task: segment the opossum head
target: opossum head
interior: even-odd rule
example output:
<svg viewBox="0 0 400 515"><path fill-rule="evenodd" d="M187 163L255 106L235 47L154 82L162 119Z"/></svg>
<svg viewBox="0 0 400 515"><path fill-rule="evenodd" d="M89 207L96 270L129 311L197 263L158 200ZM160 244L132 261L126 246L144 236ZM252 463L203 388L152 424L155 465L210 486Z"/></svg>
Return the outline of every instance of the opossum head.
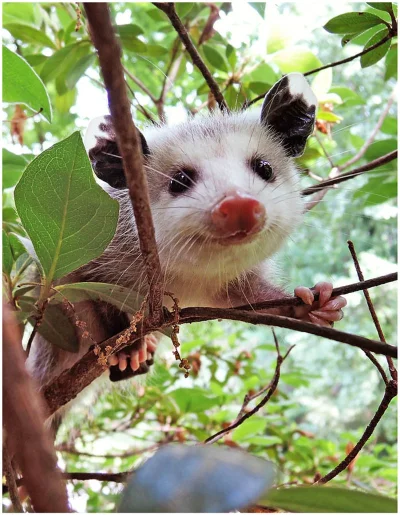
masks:
<svg viewBox="0 0 400 515"><path fill-rule="evenodd" d="M303 207L300 194L299 179L292 158L303 154L307 138L313 132L317 100L302 74L291 74L282 78L266 96L259 116L246 112L231 114L213 114L206 117L197 116L185 123L172 127L165 126L150 128L141 138L150 193L150 201L161 262L165 271L173 275L222 282L232 280L272 255L301 220ZM128 196L120 155L109 119L100 126L103 132L89 153L96 175L111 186L120 190L119 199L124 192Z"/></svg>

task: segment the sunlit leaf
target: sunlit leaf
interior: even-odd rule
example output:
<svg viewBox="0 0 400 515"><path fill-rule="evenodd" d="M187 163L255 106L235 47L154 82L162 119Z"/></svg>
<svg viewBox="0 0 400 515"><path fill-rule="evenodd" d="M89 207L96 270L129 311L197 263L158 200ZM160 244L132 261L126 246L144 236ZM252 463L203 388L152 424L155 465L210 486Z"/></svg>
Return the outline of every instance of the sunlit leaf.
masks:
<svg viewBox="0 0 400 515"><path fill-rule="evenodd" d="M57 48L54 42L42 31L38 30L31 26L25 24L13 23L8 23L2 26L11 33L13 37L20 40L25 42L50 48L55 49Z"/></svg>
<svg viewBox="0 0 400 515"><path fill-rule="evenodd" d="M202 47L205 56L208 62L214 67L225 72L228 72L228 67L225 59L223 55L217 50L212 46L208 44L204 44Z"/></svg>
<svg viewBox="0 0 400 515"><path fill-rule="evenodd" d="M298 72L303 73L319 67L323 64L321 62L310 50L303 48L291 48L293 49L282 50L273 55L273 61L278 65L284 75L291 72Z"/></svg>
<svg viewBox="0 0 400 515"><path fill-rule="evenodd" d="M383 23L382 19L375 15L367 12L350 12L339 15L333 18L326 23L323 28L330 33L341 34L350 34L359 33L373 26Z"/></svg>

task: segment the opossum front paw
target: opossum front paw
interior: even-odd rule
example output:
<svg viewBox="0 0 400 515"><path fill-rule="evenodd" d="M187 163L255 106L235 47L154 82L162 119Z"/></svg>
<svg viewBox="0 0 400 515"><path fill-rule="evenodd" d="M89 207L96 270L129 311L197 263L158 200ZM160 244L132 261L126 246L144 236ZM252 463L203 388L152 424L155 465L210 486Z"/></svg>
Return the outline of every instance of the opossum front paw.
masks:
<svg viewBox="0 0 400 515"><path fill-rule="evenodd" d="M332 297L333 284L326 282L319 282L311 289L303 286L297 287L294 291L295 295L301 299L307 306L296 306L295 310L296 318L306 321L310 321L317 325L332 327L334 322L341 320L344 316L341 308L345 307L347 303L346 299L342 296ZM314 302L314 294L319 292L319 300Z"/></svg>
<svg viewBox="0 0 400 515"><path fill-rule="evenodd" d="M129 378L129 377L146 373L149 371L149 367L153 364L153 359L157 344L157 338L152 334L148 334L143 337L138 346L137 344L126 348L117 354L110 356L108 360L110 367L110 380L114 382Z"/></svg>

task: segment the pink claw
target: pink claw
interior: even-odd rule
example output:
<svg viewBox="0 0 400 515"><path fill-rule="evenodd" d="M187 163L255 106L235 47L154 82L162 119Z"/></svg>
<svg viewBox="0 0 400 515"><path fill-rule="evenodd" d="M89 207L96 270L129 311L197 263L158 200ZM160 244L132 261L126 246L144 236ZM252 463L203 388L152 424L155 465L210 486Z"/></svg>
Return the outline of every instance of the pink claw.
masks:
<svg viewBox="0 0 400 515"><path fill-rule="evenodd" d="M308 315L309 319L316 325L328 327L331 327L331 325L328 321L318 317L318 316L313 315L313 314L311 311Z"/></svg>
<svg viewBox="0 0 400 515"><path fill-rule="evenodd" d="M122 373L127 367L127 362L126 355L122 354L121 354L118 356L119 360L119 369Z"/></svg>
<svg viewBox="0 0 400 515"><path fill-rule="evenodd" d="M340 296L339 297L335 297L331 299L323 306L324 310L338 310L346 306L347 305L347 301L344 297Z"/></svg>
<svg viewBox="0 0 400 515"><path fill-rule="evenodd" d="M130 360L130 364L133 371L135 371L139 369L140 365L139 358L139 354L137 351L133 351L131 354Z"/></svg>
<svg viewBox="0 0 400 515"><path fill-rule="evenodd" d="M109 366L114 366L118 364L119 362L118 356L115 353L108 358L108 362Z"/></svg>
<svg viewBox="0 0 400 515"><path fill-rule="evenodd" d="M341 310L329 311L316 310L312 311L313 315L328 321L331 322L335 322L341 320L343 317L343 313Z"/></svg>
<svg viewBox="0 0 400 515"><path fill-rule="evenodd" d="M319 282L314 286L313 290L314 290L319 293L319 306L322 307L331 297L333 289L333 287L332 283L326 282Z"/></svg>
<svg viewBox="0 0 400 515"><path fill-rule="evenodd" d="M295 296L299 297L305 304L312 305L312 304L314 300L314 296L312 292L309 288L302 286L300 286L295 288L294 292Z"/></svg>

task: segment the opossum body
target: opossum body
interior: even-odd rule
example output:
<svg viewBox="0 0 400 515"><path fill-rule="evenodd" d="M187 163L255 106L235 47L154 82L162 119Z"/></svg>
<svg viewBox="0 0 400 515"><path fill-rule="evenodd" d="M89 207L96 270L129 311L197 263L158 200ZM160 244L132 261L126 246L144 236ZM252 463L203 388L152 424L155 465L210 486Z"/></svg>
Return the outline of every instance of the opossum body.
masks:
<svg viewBox="0 0 400 515"><path fill-rule="evenodd" d="M149 186L150 202L166 291L172 291L179 300L181 306L229 307L282 297L288 295L274 284L274 273L271 259L290 233L301 223L303 210L298 174L292 159L303 153L307 138L313 132L317 100L302 74L290 74L279 81L265 97L260 116L245 112L196 117L181 125L170 127L163 126L150 128L141 137ZM120 204L120 214L116 235L102 256L75 272L68 280L97 281L123 285L143 295L147 287L131 203L125 181L120 154L109 117L105 117L101 123L97 122L94 139L88 139L89 155L97 177L108 184L104 187ZM294 291L307 305L296 307L276 308L268 312L299 318L328 326L341 318L345 300L340 297L331 299L332 287L331 283L320 283L314 287L320 294L319 302L314 303L312 291L301 286ZM43 384L79 359L91 343L81 341L79 354L69 354L38 341L31 359L31 367ZM87 303L77 314L86 321L95 341L100 341L115 334L129 323L126 315L105 304ZM110 359L111 380L117 380L148 371L156 346L156 340L151 336L139 344ZM46 357L47 365L41 362Z"/></svg>

